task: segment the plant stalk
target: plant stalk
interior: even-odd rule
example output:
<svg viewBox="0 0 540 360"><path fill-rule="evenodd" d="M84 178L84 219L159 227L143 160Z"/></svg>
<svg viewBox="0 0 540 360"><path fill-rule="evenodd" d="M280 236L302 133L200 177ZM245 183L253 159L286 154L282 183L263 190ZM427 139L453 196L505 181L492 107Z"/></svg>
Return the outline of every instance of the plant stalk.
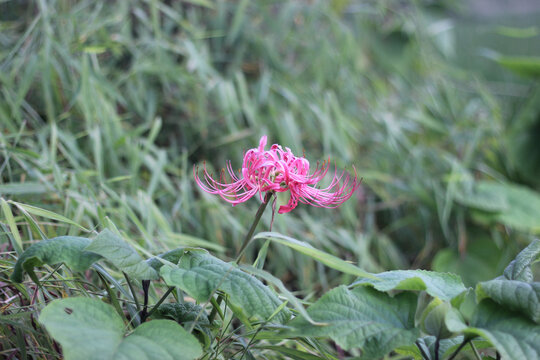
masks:
<svg viewBox="0 0 540 360"><path fill-rule="evenodd" d="M246 248L250 242L254 232L273 194L273 192L267 192L263 202L258 209L253 222L246 236L235 260L237 264L242 258Z"/></svg>
<svg viewBox="0 0 540 360"><path fill-rule="evenodd" d="M257 226L274 192L267 192L264 199L263 203L259 207L257 211L253 222L248 232L245 237L241 247L235 260L237 264L242 258L246 248L249 244ZM215 318L217 311L215 305L208 317L211 324ZM217 301L217 307L221 304L223 298L219 295Z"/></svg>

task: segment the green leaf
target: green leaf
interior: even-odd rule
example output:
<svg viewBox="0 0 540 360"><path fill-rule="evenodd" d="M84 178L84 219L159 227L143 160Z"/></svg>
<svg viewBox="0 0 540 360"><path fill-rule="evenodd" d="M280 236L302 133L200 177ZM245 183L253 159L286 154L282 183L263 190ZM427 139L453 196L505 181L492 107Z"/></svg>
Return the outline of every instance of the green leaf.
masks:
<svg viewBox="0 0 540 360"><path fill-rule="evenodd" d="M289 247L326 265L341 272L354 275L360 277L371 278L369 279L378 280L375 276L363 270L356 266L337 257L312 247L311 245L305 242L297 240L281 234L273 232L263 232L256 235L253 239L267 239Z"/></svg>
<svg viewBox="0 0 540 360"><path fill-rule="evenodd" d="M142 324L126 337L124 333L125 326L122 320L113 307L97 299L76 297L52 301L42 310L39 320L55 340L62 346L63 354L66 360L81 359L95 360L130 359L167 359L190 360L198 357L203 353L197 340L174 321L166 320L155 320Z"/></svg>
<svg viewBox="0 0 540 360"><path fill-rule="evenodd" d="M455 332L460 332L467 336L480 336L492 343L500 353L503 359L511 360L534 359L540 358L540 326L523 317L518 313L511 311L489 299L484 299L479 304L468 327L461 319L452 316L447 318L446 321L448 328Z"/></svg>
<svg viewBox="0 0 540 360"><path fill-rule="evenodd" d="M165 265L161 267L160 274L169 286L176 286L187 292L192 297L201 302L207 302L217 289L229 295L229 304L233 310L241 319L254 318L263 321L267 320L282 303L277 297L273 291L253 276L238 269L232 265L212 256L205 252L193 252L189 251L182 256L178 266ZM273 318L282 323L289 319L289 311L285 308Z"/></svg>
<svg viewBox="0 0 540 360"><path fill-rule="evenodd" d="M24 251L17 261L14 267L14 271L10 278L15 282L23 282L23 272L25 271L29 273L33 280L37 282L37 278L33 272L33 268L45 264L51 265L61 263L65 264L75 271L84 271L95 262L102 258L99 254L84 250L91 241L87 238L68 236L62 236L51 239L41 241L34 244Z"/></svg>
<svg viewBox="0 0 540 360"><path fill-rule="evenodd" d="M507 210L509 206L507 198L502 193L494 192L490 182L478 182L469 188L462 186L457 188L454 196L456 201L461 204L469 207L481 210L494 212Z"/></svg>
<svg viewBox="0 0 540 360"><path fill-rule="evenodd" d="M517 73L524 76L533 78L540 76L540 57L530 56L499 56L496 60L500 65Z"/></svg>
<svg viewBox="0 0 540 360"><path fill-rule="evenodd" d="M329 337L346 350L359 347L362 351L362 358L371 359L378 358L383 356L397 347L413 344L419 335L419 330L414 327L414 316L416 308L417 298L413 293L401 293L394 297L367 287L357 287L351 290L343 285L330 291L307 309L308 313L315 321L329 324L325 326L314 326L301 317L295 319L289 324L294 329L286 335L300 336Z"/></svg>
<svg viewBox="0 0 540 360"><path fill-rule="evenodd" d="M7 184L0 184L0 194L7 195L18 195L35 194L39 194L44 193L48 191L47 187L45 185L38 182L24 182L16 183L12 182Z"/></svg>
<svg viewBox="0 0 540 360"><path fill-rule="evenodd" d="M13 204L17 207L25 210L29 213L38 216L58 221L66 223L77 227L83 230L88 232L89 230L77 223L66 217L44 209L33 206L12 201L9 201L9 203Z"/></svg>
<svg viewBox="0 0 540 360"><path fill-rule="evenodd" d="M510 280L518 280L527 282L531 282L533 279L533 275L530 266L536 259L540 253L540 240L537 239L532 242L516 256L515 260L510 263L504 271L503 277Z"/></svg>
<svg viewBox="0 0 540 360"><path fill-rule="evenodd" d="M101 255L108 260L115 266L130 276L140 280L152 280L158 278L158 273L149 265L143 259L131 246L120 237L109 230L105 229L95 237L91 243L87 246L86 250L94 252Z"/></svg>
<svg viewBox="0 0 540 360"><path fill-rule="evenodd" d="M376 274L376 281L369 279L361 279L352 285L370 285L379 291L402 290L425 291L430 295L448 301L455 297L466 290L459 276L449 273L441 273L422 270L397 270Z"/></svg>
<svg viewBox="0 0 540 360"><path fill-rule="evenodd" d="M11 234L10 240L12 241L12 245L15 251L20 255L23 251L23 247L22 240L11 210L8 203L2 198L0 198L0 206L4 215L5 220L10 228Z"/></svg>
<svg viewBox="0 0 540 360"><path fill-rule="evenodd" d="M434 336L440 339L445 339L450 338L454 335L447 327L445 323L445 317L450 312L456 312L455 316L460 316L456 309L455 310L449 302L434 298L421 315L420 322L421 328L424 333Z"/></svg>
<svg viewBox="0 0 540 360"><path fill-rule="evenodd" d="M458 274L466 286L474 287L478 282L490 280L501 274L504 270L504 265L509 263L512 259L507 250L498 248L491 237L483 233L472 231L469 237L475 241L470 241L467 245L467 253L461 254L457 251L449 248L438 251L432 262L432 270L439 272L449 272Z"/></svg>
<svg viewBox="0 0 540 360"><path fill-rule="evenodd" d="M539 215L540 213L540 194L526 187L505 183L499 183L488 181L478 181L474 186L470 193L465 194L460 200L466 205L485 210L489 210L496 211L490 217L496 221L519 230L528 232L539 233L540 229ZM489 200L489 206L484 206L487 202ZM479 196L485 200L480 200ZM477 204L485 204L480 206Z"/></svg>
<svg viewBox="0 0 540 360"><path fill-rule="evenodd" d="M529 283L521 281L511 280L502 280L496 279L490 281L479 283L476 288L477 299L480 301L487 297L511 310L520 312L538 324L540 321L540 282Z"/></svg>
<svg viewBox="0 0 540 360"><path fill-rule="evenodd" d="M202 307L193 303L187 302L185 303L175 303L165 304L160 306L155 317L158 318L167 318L175 321L183 326L188 332L192 329L195 336L203 343L206 349L211 344L212 336L210 329L210 323L206 313Z"/></svg>
<svg viewBox="0 0 540 360"><path fill-rule="evenodd" d="M167 262L174 263L172 264L177 264L182 256L187 252L196 252L198 251L206 254L206 250L198 248L184 247L180 247L158 255L146 260L147 264L157 271L159 271L162 266Z"/></svg>

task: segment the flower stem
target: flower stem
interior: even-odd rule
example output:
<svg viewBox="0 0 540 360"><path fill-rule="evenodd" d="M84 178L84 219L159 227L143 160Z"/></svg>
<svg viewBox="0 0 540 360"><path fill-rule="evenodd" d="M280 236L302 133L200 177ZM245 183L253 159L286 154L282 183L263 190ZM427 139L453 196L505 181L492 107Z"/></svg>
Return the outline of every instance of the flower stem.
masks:
<svg viewBox="0 0 540 360"><path fill-rule="evenodd" d="M235 260L237 264L242 258L246 248L250 242L250 241L257 226L274 192L267 192L263 202L258 209L253 222L246 236Z"/></svg>
<svg viewBox="0 0 540 360"><path fill-rule="evenodd" d="M273 194L274 193L270 191L266 193L263 203L259 207L257 211L253 222L248 232L245 237L241 247L235 260L237 264L242 258L245 251L262 216ZM212 323L217 313L217 309L216 305L219 307L221 303L223 298L220 296L218 296L217 301L213 308L209 317L210 324Z"/></svg>

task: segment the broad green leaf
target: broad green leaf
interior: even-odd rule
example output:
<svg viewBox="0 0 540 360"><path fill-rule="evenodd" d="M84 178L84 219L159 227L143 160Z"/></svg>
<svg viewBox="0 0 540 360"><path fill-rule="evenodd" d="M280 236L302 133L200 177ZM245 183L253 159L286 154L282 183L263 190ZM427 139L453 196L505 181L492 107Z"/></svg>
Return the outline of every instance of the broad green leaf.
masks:
<svg viewBox="0 0 540 360"><path fill-rule="evenodd" d="M509 206L507 198L501 193L494 191L488 182L478 182L469 188L464 185L462 186L458 186L454 195L455 200L459 203L466 206L477 209L494 212L507 210Z"/></svg>
<svg viewBox="0 0 540 360"><path fill-rule="evenodd" d="M521 316L519 313L513 312L489 299L484 299L479 304L468 327L460 318L452 316L446 319L447 326L454 332L460 332L466 336L480 336L489 341L499 352L503 359L512 360L535 359L540 358L540 326Z"/></svg>
<svg viewBox="0 0 540 360"><path fill-rule="evenodd" d="M352 285L360 285L365 284L370 285L380 291L401 290L425 291L432 296L444 300L450 300L466 290L458 275L447 273L441 273L422 270L398 270L385 272L378 274L374 274L378 281L367 279L361 279Z"/></svg>
<svg viewBox="0 0 540 360"><path fill-rule="evenodd" d="M62 346L63 354L66 360L80 360L153 359L167 359L190 360L199 357L202 353L199 343L192 335L188 333L178 324L170 320L155 320L142 324L126 337L124 332L125 326L122 320L113 307L93 298L76 297L51 301L42 311L39 320L55 340Z"/></svg>
<svg viewBox="0 0 540 360"><path fill-rule="evenodd" d="M254 318L263 321L268 320L282 303L277 297L273 291L253 276L242 271L232 265L212 256L205 252L189 252L185 253L181 258L178 266L163 265L160 270L160 274L169 286L177 286L186 292L198 301L203 302L208 301L215 291L219 290L227 294L229 298L229 304L237 315L242 315L244 320ZM289 311L285 309L276 315L274 319L282 323L289 319Z"/></svg>
<svg viewBox="0 0 540 360"><path fill-rule="evenodd" d="M507 203L506 207L498 209L494 208L497 212L493 213L491 217L496 221L519 230L536 233L540 233L540 194L526 187L505 183L499 183L487 181L476 182L473 193L482 193L484 198L498 199L502 197L505 201L497 200L498 203Z"/></svg>
<svg viewBox="0 0 540 360"><path fill-rule="evenodd" d="M538 324L540 321L540 282L535 282L529 283L521 281L511 280L502 280L497 279L481 283L476 286L477 299L480 301L486 297L490 298L499 304L511 310L520 312Z"/></svg>
<svg viewBox="0 0 540 360"><path fill-rule="evenodd" d="M177 264L181 257L187 252L196 252L198 251L206 254L206 250L198 248L184 247L180 247L158 255L146 260L147 264L157 271L159 271L162 266L167 262L174 263L172 264Z"/></svg>
<svg viewBox="0 0 540 360"><path fill-rule="evenodd" d="M326 265L341 272L354 275L360 277L371 278L369 279L378 280L375 276L363 270L356 266L337 257L315 248L306 242L300 241L278 233L272 232L262 232L253 237L256 239L267 239L289 247Z"/></svg>
<svg viewBox="0 0 540 360"><path fill-rule="evenodd" d="M31 246L20 256L15 265L13 273L10 278L15 282L23 282L23 271L27 271L35 282L37 280L32 268L46 264L51 265L61 263L65 264L75 271L84 271L95 262L102 258L100 255L84 249L92 242L87 238L68 236L63 236L41 241L36 243Z"/></svg>
<svg viewBox="0 0 540 360"><path fill-rule="evenodd" d="M70 219L66 217L44 209L37 207L33 206L12 201L9 201L9 203L14 204L16 207L24 209L27 212L34 215L54 220L66 223L77 227L83 230L88 232L89 230L77 223Z"/></svg>
<svg viewBox="0 0 540 360"><path fill-rule="evenodd" d="M149 265L143 259L131 246L120 237L109 230L105 229L95 237L91 243L87 246L86 250L99 254L108 260L115 266L130 276L140 280L151 280L159 278L157 272Z"/></svg>
<svg viewBox="0 0 540 360"><path fill-rule="evenodd" d="M308 312L312 319L318 322L327 323L327 326L314 326L304 319L299 317L293 320L289 325L294 329L286 335L297 336L329 337L346 350L359 347L362 351L362 358L369 359L380 358L397 347L413 344L419 335L419 330L414 327L414 316L418 297L411 293L402 293L392 297L368 287L357 287L351 290L343 285L330 291L308 308Z"/></svg>
<svg viewBox="0 0 540 360"><path fill-rule="evenodd" d="M540 254L540 240L536 239L518 254L515 259L508 266L504 271L503 277L510 280L518 280L527 282L531 282L533 279L533 275L530 266Z"/></svg>
<svg viewBox="0 0 540 360"><path fill-rule="evenodd" d="M241 265L241 269L246 271L259 277L278 288L283 297L285 297L289 303L293 305L294 307L306 320L314 325L325 325L312 320L303 305L285 286L280 279L277 278L265 271L251 266L245 265Z"/></svg>
<svg viewBox="0 0 540 360"><path fill-rule="evenodd" d="M449 312L457 312L448 301L443 301L435 297L431 302L424 310L420 318L420 326L423 332L441 339L451 338L454 334L447 327L445 323L445 318ZM455 315L459 317L459 314Z"/></svg>

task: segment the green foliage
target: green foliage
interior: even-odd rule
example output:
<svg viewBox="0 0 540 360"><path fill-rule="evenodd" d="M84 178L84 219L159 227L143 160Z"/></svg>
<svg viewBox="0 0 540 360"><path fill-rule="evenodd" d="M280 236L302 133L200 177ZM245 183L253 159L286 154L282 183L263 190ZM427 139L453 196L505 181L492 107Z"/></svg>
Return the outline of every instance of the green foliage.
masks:
<svg viewBox="0 0 540 360"><path fill-rule="evenodd" d="M166 265L161 267L160 274L168 285L177 286L199 301L204 302L209 301L216 291L221 291L227 295L229 305L244 322L253 318L264 322L270 320L283 323L289 319L289 311L285 309L275 314L282 303L272 291L256 278L223 261L204 252L190 252L183 253L178 266Z"/></svg>
<svg viewBox="0 0 540 360"><path fill-rule="evenodd" d="M517 255L516 259L511 262L505 270L503 276L490 281L479 283L476 288L477 298L480 301L485 298L490 298L497 303L504 306L509 310L518 311L530 319L538 324L540 323L540 282L533 282L533 277L531 265L538 257L540 253L540 240L535 240Z"/></svg>
<svg viewBox="0 0 540 360"><path fill-rule="evenodd" d="M520 281L506 280L498 280L497 279L478 284L476 290L478 299L489 298L508 309L521 312L540 325L540 282L528 283Z"/></svg>
<svg viewBox="0 0 540 360"><path fill-rule="evenodd" d="M379 291L400 290L412 290L421 291L425 290L430 295L445 300L450 300L465 291L466 289L458 275L447 273L440 273L421 270L398 270L375 274L376 280L370 279L361 279L353 284L369 284Z"/></svg>
<svg viewBox="0 0 540 360"><path fill-rule="evenodd" d="M358 342L345 351L336 346L327 330L337 339L363 337L356 332L345 334L310 317L309 311L330 293L349 292L384 304L372 317L406 298L409 312L418 315L410 328L398 330L411 335L400 349L367 340L367 350L399 359L392 351L419 358L443 359L459 349L459 356L473 358L476 347L493 357L528 348L514 326L538 333L535 271L536 245L520 255L500 278L491 281L538 230L540 176L537 66L538 20L534 13L501 19L474 14L475 22L452 3L377 1L311 1L307 2L118 0L114 2L53 0L33 2L2 1L0 7L0 273L1 292L0 343L1 355L13 358L58 358L64 356L53 341L58 336L36 325L35 318L51 299L86 297L110 303L122 321L125 346L151 346L134 333L149 331L162 338L156 318L162 314L197 335L207 359L333 359L363 355ZM234 170L240 166L243 151L254 146L262 134L304 156L312 163L329 158L340 170L356 168L364 183L340 210L317 209L302 205L286 216L265 213L258 227L265 244L254 242L239 265L225 262L235 258L259 202L255 199L235 208L199 190L193 182L193 167L204 162L216 175L229 159ZM71 244L39 250L33 247L63 236L82 237L97 253ZM478 321L485 305L501 307L492 317L507 316L499 325ZM292 315L307 330L293 338L283 337ZM463 330L448 332L441 325L454 318ZM111 229L92 242L89 229ZM413 305L416 296L434 306L422 317L424 303ZM191 268L192 258L206 259L207 264ZM25 270L41 284L22 281ZM159 271L176 280L168 287ZM460 294L462 283L477 288ZM429 269L450 274L396 269ZM393 326L384 313L381 327ZM167 333L180 334L172 321ZM359 276L361 283L342 291ZM516 340L516 351L503 342ZM148 357L168 356L158 350ZM452 337L440 340L426 333ZM307 336L314 329L323 335ZM51 269L48 265L67 263Z"/></svg>
<svg viewBox="0 0 540 360"><path fill-rule="evenodd" d="M255 236L254 239L258 239L261 238L270 240L289 247L322 263L332 268L344 273L371 279L376 279L374 276L351 264L325 252L315 248L309 244L278 233L269 233L263 232Z"/></svg>
<svg viewBox="0 0 540 360"><path fill-rule="evenodd" d="M436 359L435 350L435 345L438 339L434 336L428 336L417 339L417 345L412 345L396 349L398 353L414 357L414 359L425 360L432 360ZM450 355L453 350L463 342L464 338L463 336L458 336L453 338L441 340L439 344L439 358L446 358L446 355ZM425 358L423 357L423 353L428 356Z"/></svg>
<svg viewBox="0 0 540 360"><path fill-rule="evenodd" d="M149 265L142 258L132 247L119 236L107 229L105 229L95 237L91 243L86 248L86 250L99 254L109 261L118 268L127 274L137 279L144 280L153 280L158 278L157 272Z"/></svg>
<svg viewBox="0 0 540 360"><path fill-rule="evenodd" d="M202 353L199 343L194 337L186 332L181 326L170 320L156 320L143 324L125 337L124 323L112 307L96 299L72 297L67 299L56 300L47 305L42 311L39 320L46 328L49 333L61 344L66 359L167 359L189 360L198 358Z"/></svg>
<svg viewBox="0 0 540 360"><path fill-rule="evenodd" d="M419 335L419 330L414 327L414 315L416 307L416 296L410 293L405 293L392 297L366 287L357 287L351 290L344 286L340 286L324 295L316 302L308 308L308 313L315 321L327 324L323 326L315 326L301 318L296 319L289 324L295 329L293 333L300 336L330 337L340 346L345 349L358 348L362 349L362 357L368 359L381 357L395 348L413 343Z"/></svg>
<svg viewBox="0 0 540 360"><path fill-rule="evenodd" d="M508 226L525 231L536 233L540 231L536 215L540 210L540 194L525 187L515 185L481 181L476 183L473 189L464 192L459 195L460 202L468 206L487 211L492 211L494 214L482 214L489 220L496 221Z"/></svg>
<svg viewBox="0 0 540 360"><path fill-rule="evenodd" d="M92 242L86 238L70 236L61 236L52 239L44 240L34 244L24 251L18 259L14 267L13 273L11 276L11 280L19 283L23 281L23 271L26 271L36 283L39 282L37 277L34 272L33 268L47 264L51 265L63 263L70 267L74 271L84 271L91 265L102 258L99 254L84 249Z"/></svg>
<svg viewBox="0 0 540 360"><path fill-rule="evenodd" d="M503 274L504 278L511 280L518 280L527 282L531 282L533 279L533 275L531 265L540 255L540 240L536 239L518 254L514 260L508 265Z"/></svg>
<svg viewBox="0 0 540 360"><path fill-rule="evenodd" d="M158 309L156 315L157 318L167 318L173 320L182 325L186 330L191 331L196 335L201 343L207 348L211 345L212 339L212 335L210 327L211 326L206 313L202 307L187 301L186 303L174 303L161 305Z"/></svg>
<svg viewBox="0 0 540 360"><path fill-rule="evenodd" d="M480 336L490 341L500 353L502 357L510 360L527 359L532 359L540 357L540 327L529 320L517 314L510 311L490 300L486 299L479 303L469 326L455 318L447 319L447 325L451 330L465 334L465 336Z"/></svg>
<svg viewBox="0 0 540 360"><path fill-rule="evenodd" d="M524 56L520 57L516 56L502 56L495 59L499 64L521 75L534 78L540 77L540 57L528 57Z"/></svg>

